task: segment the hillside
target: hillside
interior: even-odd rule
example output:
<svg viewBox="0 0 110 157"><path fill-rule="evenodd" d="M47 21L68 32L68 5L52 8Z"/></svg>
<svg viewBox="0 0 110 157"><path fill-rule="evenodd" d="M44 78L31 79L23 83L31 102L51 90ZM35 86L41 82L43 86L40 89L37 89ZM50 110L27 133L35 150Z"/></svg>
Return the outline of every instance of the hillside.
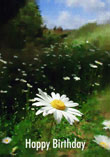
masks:
<svg viewBox="0 0 110 157"><path fill-rule="evenodd" d="M110 48L110 24L97 25L96 23L90 23L88 24L87 24L83 26L77 30L75 30L71 31L71 34L70 32L68 36L65 40L66 42L76 44L85 43L86 41L90 41L89 42L97 47L98 47L104 50L108 50L109 52Z"/></svg>

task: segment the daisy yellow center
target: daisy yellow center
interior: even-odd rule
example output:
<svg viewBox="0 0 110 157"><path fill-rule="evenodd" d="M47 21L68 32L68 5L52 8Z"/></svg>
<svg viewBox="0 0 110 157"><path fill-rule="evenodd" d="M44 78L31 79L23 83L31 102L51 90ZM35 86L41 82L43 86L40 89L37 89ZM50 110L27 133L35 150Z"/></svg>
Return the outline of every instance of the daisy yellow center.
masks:
<svg viewBox="0 0 110 157"><path fill-rule="evenodd" d="M101 142L99 143L102 147L107 148L108 146L105 142Z"/></svg>
<svg viewBox="0 0 110 157"><path fill-rule="evenodd" d="M55 99L55 100L52 101L51 104L52 107L55 108L59 110L65 110L66 106L65 106L64 102L63 102L60 100Z"/></svg>
<svg viewBox="0 0 110 157"><path fill-rule="evenodd" d="M7 139L5 139L5 142L9 142L9 140Z"/></svg>

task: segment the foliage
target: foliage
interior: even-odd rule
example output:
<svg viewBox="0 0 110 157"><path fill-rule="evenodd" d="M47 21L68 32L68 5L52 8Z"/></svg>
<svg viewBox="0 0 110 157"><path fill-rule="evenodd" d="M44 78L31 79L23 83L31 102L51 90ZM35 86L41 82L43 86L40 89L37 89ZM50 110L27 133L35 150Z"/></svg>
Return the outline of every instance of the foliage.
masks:
<svg viewBox="0 0 110 157"><path fill-rule="evenodd" d="M22 51L19 55L19 50L14 56L11 49L11 56L8 49L6 54L4 54L3 60L7 61L7 65L1 64L1 72L2 76L0 81L1 85L1 91L7 91L7 93L3 93L0 97L1 101L1 107L4 112L10 112L14 112L17 110L19 115L19 110L21 110L21 114L24 114L27 94L32 98L36 93L38 88L45 90L50 93L53 89L62 94L66 94L72 99L74 96L74 101L78 101L79 103L86 100L89 95L98 90L100 90L107 86L110 82L110 77L109 72L110 74L109 59L109 53L104 52L94 47L89 43L85 43L85 45L71 46L66 45L66 43L62 44L57 43L54 45L52 45L48 48L42 49L42 53L35 47L30 54L31 48L22 50ZM31 84L34 88L27 89L27 83ZM79 77L81 80L75 80L75 77ZM65 80L65 77L69 77L69 79ZM13 98L10 96L13 95ZM97 60L99 63L98 65ZM16 89L16 94L15 92Z"/></svg>
<svg viewBox="0 0 110 157"><path fill-rule="evenodd" d="M47 155L52 152L54 153L53 155L59 156L60 152L65 152L63 153L68 155L69 151L71 155L73 154L77 156L79 153L79 156L91 156L100 155L100 157L104 157L102 156L105 155L109 156L109 151L105 150L93 142L94 136L95 135L101 134L106 135L106 131L102 129L102 122L104 118L102 116L103 111L99 108L100 103L98 98L98 94L88 98L87 102L85 103L81 102L81 111L85 115L81 118L79 123L75 123L71 127L67 121L64 118L60 124L56 124L52 117L52 116L43 117L42 115L37 117L35 116L35 112L34 110L32 111L29 109L26 110L26 114L25 118L24 115L19 123L15 121L15 115L13 115L11 121L6 120L6 118L2 119L1 119L0 123L1 131L0 137L1 141L5 136L9 135L12 139L11 143L7 145L2 143L0 145L0 155L17 154L19 154L19 156L30 156L30 154L33 156L46 154L44 155ZM51 141L54 137L55 139L59 139L62 141L66 139L67 137L71 141L73 141L75 137L78 141L85 141L86 143L86 147L84 151L82 151L79 149L74 149L70 151L70 149L58 149L60 148L49 150L47 153L46 151L40 152L40 150L36 151L35 149L26 149L25 146L25 139L29 139L29 138L34 141L36 140L39 141ZM99 96L103 95L104 91ZM50 125L52 121L53 125ZM109 90L106 91L110 92ZM61 129L64 128L66 129Z"/></svg>
<svg viewBox="0 0 110 157"><path fill-rule="evenodd" d="M50 32L51 31L46 31L48 32L43 33L43 37L41 38L36 39L35 42L35 44L38 48L39 46L39 45L44 48L46 47L50 47L50 45L54 45L56 43L60 43L61 41L61 36L58 35Z"/></svg>
<svg viewBox="0 0 110 157"><path fill-rule="evenodd" d="M8 24L4 26L0 33L1 33L1 46L7 48L5 47L19 49L23 48L25 44L28 40L29 43L30 41L42 36L42 31L41 27L42 23L42 19L40 14L38 6L33 1L31 2L29 1L25 6L25 7L20 9L18 14L17 14L16 18L12 19Z"/></svg>
<svg viewBox="0 0 110 157"><path fill-rule="evenodd" d="M0 26L6 23L11 19L16 16L20 8L24 6L26 2L26 0L9 0L11 1L7 0L0 0Z"/></svg>
<svg viewBox="0 0 110 157"><path fill-rule="evenodd" d="M26 48L21 51L21 52L9 49L6 52L8 53L1 53L1 62L0 66L1 70L1 78L0 82L1 86L1 92L0 96L1 104L1 114L0 125L1 131L0 140L7 136L12 137L12 142L7 145L0 142L0 155L9 155L10 153L14 155L16 154L20 156L30 156L30 153L32 156L41 155L48 156L52 154L57 157L62 151L62 154L67 154L83 156L94 156L97 154L101 156L110 154L105 150L93 142L94 135L102 134L104 135L108 134L102 127L102 122L106 116L105 117L105 112L109 114L108 110L103 111L103 107L100 107L101 97L103 101L108 107L107 100L109 103L109 90L100 94L100 95L96 93L101 90L105 87L109 85L110 81L109 70L110 72L109 61L109 54L95 47L89 43L84 44L75 46L64 43L56 43L47 48L43 49L41 53L31 42L31 45L28 44ZM51 115L44 118L42 115L38 116L34 116L37 109L32 108L29 100L33 98L37 92L38 87L45 91L49 94L53 91L58 92L61 94L65 94L72 100L80 104L79 108L83 115L80 119L80 123L75 123L71 127L64 118L60 124L52 123L52 119L53 119ZM50 149L46 153L45 149L43 152L25 148L25 138L40 141L50 141L54 138L58 138L62 141L68 138L72 141L76 138L77 140L86 142L86 147L84 151L82 151L79 149ZM75 77L81 78L76 80ZM30 53L31 49L33 51ZM94 96L90 95L94 94Z"/></svg>

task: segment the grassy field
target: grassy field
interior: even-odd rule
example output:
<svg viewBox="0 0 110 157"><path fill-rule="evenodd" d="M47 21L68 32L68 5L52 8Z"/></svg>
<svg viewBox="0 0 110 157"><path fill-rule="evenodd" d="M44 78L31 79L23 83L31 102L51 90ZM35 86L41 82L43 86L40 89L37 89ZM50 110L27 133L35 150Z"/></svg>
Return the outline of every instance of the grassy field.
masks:
<svg viewBox="0 0 110 157"><path fill-rule="evenodd" d="M89 42L97 47L101 48L101 49L109 51L110 49L110 24L97 25L96 23L89 23L91 24L87 24L83 26L77 30L70 31L72 32L68 34L70 35L65 39L68 43L76 44L85 43L86 41L90 41Z"/></svg>
<svg viewBox="0 0 110 157"><path fill-rule="evenodd" d="M37 47L32 45L31 50L29 46L24 49L20 51L13 50L11 49L6 51L2 48L0 63L1 73L1 77L0 81L1 85L0 96L1 105L0 132L0 140L2 141L0 144L0 155L5 156L12 155L16 155L23 157L32 155L32 157L41 156L51 156L52 153L55 156L62 156L65 154L68 156L76 156L83 157L87 156L93 157L96 155L103 157L104 155L109 156L109 151L105 149L93 142L95 135L105 135L109 136L110 134L109 130L104 130L102 123L105 120L109 120L110 118L109 105L110 107L109 99L110 89L104 90L109 86L110 82L110 58L106 51L101 50L89 43L75 45L71 45L64 42L65 43L56 43L47 48L43 49L42 53L38 53ZM83 115L82 117L79 117L79 123L75 122L72 126L67 122L65 118L63 118L60 124L57 124L52 115L49 115L45 117L41 115L35 116L36 112L40 109L40 107L34 108L30 100L34 98L38 92L38 87L50 95L51 92L60 93L61 95L66 94L69 98L75 102L79 103L79 109ZM86 141L86 146L84 150L78 149L59 149L61 148L54 149L50 147L49 151L32 149L25 149L25 139L30 139L34 141L52 141L52 139L59 139L63 141L68 138L70 141L74 141L75 137L79 141ZM11 141L8 145L3 142L4 137L10 137Z"/></svg>

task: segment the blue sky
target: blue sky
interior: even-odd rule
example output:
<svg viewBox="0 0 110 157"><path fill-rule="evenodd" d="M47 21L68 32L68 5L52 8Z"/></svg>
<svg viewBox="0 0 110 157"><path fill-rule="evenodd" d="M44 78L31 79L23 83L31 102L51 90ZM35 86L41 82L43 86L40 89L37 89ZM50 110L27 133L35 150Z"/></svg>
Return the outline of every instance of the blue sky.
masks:
<svg viewBox="0 0 110 157"><path fill-rule="evenodd" d="M40 9L44 22L47 26L48 28L52 28L55 26L60 27L60 26L64 28L65 29L76 29L89 22L91 22L95 21L98 23L105 23L106 21L110 21L110 0L39 0L38 4L39 4Z"/></svg>

